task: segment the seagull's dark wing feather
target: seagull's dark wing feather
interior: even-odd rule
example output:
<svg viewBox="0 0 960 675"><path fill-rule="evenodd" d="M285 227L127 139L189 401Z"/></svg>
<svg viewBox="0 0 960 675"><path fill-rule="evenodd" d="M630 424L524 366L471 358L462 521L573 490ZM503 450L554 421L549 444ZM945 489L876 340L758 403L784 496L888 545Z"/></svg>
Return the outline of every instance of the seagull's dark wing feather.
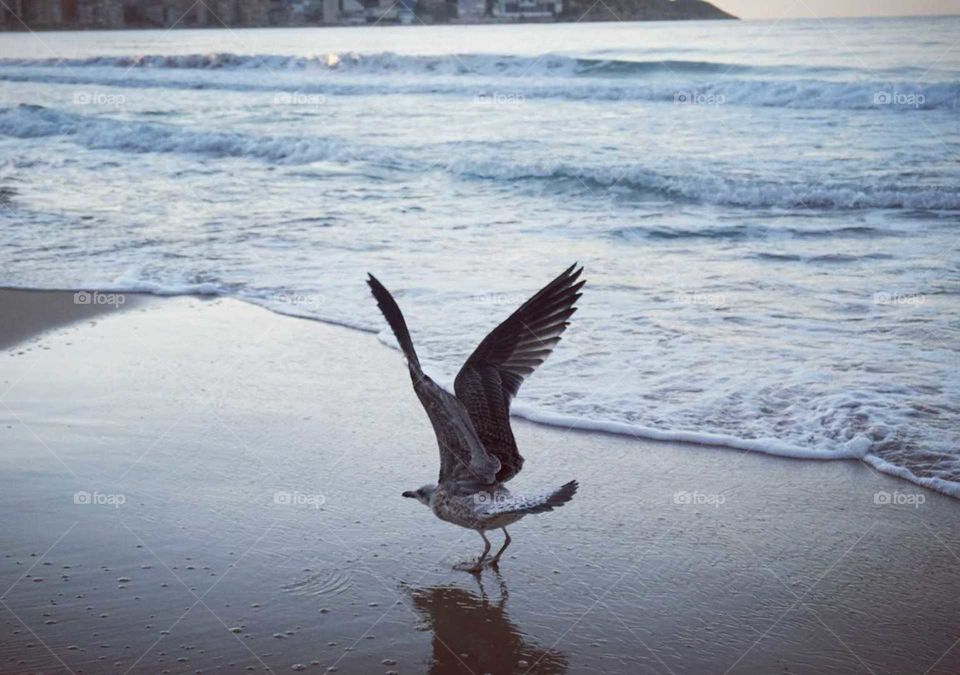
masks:
<svg viewBox="0 0 960 675"><path fill-rule="evenodd" d="M496 481L505 482L521 471L523 459L518 450L509 421L510 404L523 382L546 358L560 340L570 318L576 310L575 304L584 281L578 281L583 269L575 264L568 269L526 302L484 339L465 363L455 380L455 393L463 403L486 450L500 461L501 466Z"/></svg>
<svg viewBox="0 0 960 675"><path fill-rule="evenodd" d="M441 462L439 482L452 481L473 482L483 485L493 484L500 465L498 460L486 452L461 401L438 385L423 373L402 313L390 293L373 275L369 275L368 283L380 309L395 335L401 348L406 356L414 389L428 415L437 438Z"/></svg>

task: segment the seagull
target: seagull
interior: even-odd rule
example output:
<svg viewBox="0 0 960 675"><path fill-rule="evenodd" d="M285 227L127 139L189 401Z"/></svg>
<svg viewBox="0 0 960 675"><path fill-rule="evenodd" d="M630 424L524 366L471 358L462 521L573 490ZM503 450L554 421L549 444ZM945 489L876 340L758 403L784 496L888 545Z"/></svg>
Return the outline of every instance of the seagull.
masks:
<svg viewBox="0 0 960 675"><path fill-rule="evenodd" d="M453 395L424 374L404 318L391 293L370 273L367 282L380 309L391 328L405 356L415 392L428 415L438 442L440 461L439 482L401 493L403 497L415 499L430 508L439 519L480 533L485 549L474 563L460 566L477 575L487 563L495 568L512 539L505 528L527 515L548 512L570 501L579 487L575 479L560 487L524 496L514 495L504 485L519 473L525 461L519 452L510 424L510 404L523 382L556 347L574 312L584 280L578 280L584 268L573 265L533 296L491 332L472 353L456 376ZM497 553L486 563L491 544L484 532L501 528L505 541Z"/></svg>

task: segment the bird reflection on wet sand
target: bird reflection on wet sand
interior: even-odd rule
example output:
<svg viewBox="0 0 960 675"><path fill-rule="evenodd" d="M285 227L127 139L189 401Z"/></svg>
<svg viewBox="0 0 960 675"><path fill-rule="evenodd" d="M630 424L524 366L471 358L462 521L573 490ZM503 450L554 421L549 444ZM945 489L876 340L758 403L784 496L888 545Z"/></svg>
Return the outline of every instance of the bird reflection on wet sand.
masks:
<svg viewBox="0 0 960 675"><path fill-rule="evenodd" d="M545 649L527 642L520 628L511 621L506 610L508 594L502 579L498 576L500 584L499 599L489 599L481 584L479 594L456 586L440 586L408 590L415 608L425 623L424 628L433 631L433 660L428 672L437 675L447 675L453 673L488 673L495 675L514 673L548 674L565 673L568 667L567 655L554 649Z"/></svg>

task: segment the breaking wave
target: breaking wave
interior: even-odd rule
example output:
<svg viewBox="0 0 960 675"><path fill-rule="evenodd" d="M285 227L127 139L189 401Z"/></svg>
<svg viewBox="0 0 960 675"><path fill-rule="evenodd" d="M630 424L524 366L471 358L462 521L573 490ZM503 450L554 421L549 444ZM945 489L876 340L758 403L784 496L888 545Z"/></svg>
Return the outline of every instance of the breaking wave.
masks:
<svg viewBox="0 0 960 675"><path fill-rule="evenodd" d="M363 55L353 52L300 56L278 55L246 55L231 53L164 55L107 56L71 59L40 58L0 59L0 66L66 67L73 68L92 67L230 70L319 70L376 73L393 73L511 75L524 77L538 75L626 76L653 73L712 73L761 72L770 68L737 63L683 60L651 60L647 61L579 58L556 55L532 56L485 54L406 55L387 52ZM785 65L779 69L793 68Z"/></svg>
<svg viewBox="0 0 960 675"><path fill-rule="evenodd" d="M246 91L290 90L337 95L395 95L400 94L477 96L485 93L506 94L525 99L656 101L709 106L726 105L812 109L829 108L907 113L922 110L960 110L960 82L916 82L905 79L914 74L908 69L870 72L873 78L889 78L867 81L830 79L844 70L830 67L766 66L704 61L632 61L577 58L551 55L540 57L485 55L410 56L387 53L370 55L330 54L317 57L221 54L122 56L75 59L0 59L0 80L68 84L93 84L132 88L199 89ZM277 77L264 80L263 71Z"/></svg>
<svg viewBox="0 0 960 675"><path fill-rule="evenodd" d="M554 179L584 181L602 187L618 186L684 200L747 207L803 208L816 209L860 209L864 208L950 210L960 210L960 189L949 188L907 187L902 180L877 181L872 184L864 182L853 184L819 184L727 178L717 175L672 175L658 172L639 166L602 166L592 167L566 163L512 164L489 162L467 161L452 166L456 172L483 178L510 180L535 179Z"/></svg>
<svg viewBox="0 0 960 675"><path fill-rule="evenodd" d="M86 148L116 150L125 152L194 154L218 158L245 158L276 164L304 164L318 161L375 162L380 166L430 169L439 168L460 177L509 182L526 180L571 181L606 188L616 186L644 194L694 202L756 208L822 209L829 210L876 208L885 209L960 210L960 187L909 186L901 177L880 178L854 183L829 183L789 182L748 178L730 178L714 173L667 173L636 165L612 165L590 166L560 162L524 163L520 162L455 159L442 162L386 147L369 147L334 137L255 136L238 132L194 130L166 124L138 122L74 114L32 104L0 110L0 134L17 138L64 137Z"/></svg>
<svg viewBox="0 0 960 675"><path fill-rule="evenodd" d="M275 163L301 164L317 161L346 161L353 157L347 145L339 140L316 137L305 139L277 136L257 137L234 132L194 131L170 125L130 122L108 118L74 115L39 106L22 105L15 108L0 111L0 134L21 138L36 138L56 136L71 139L77 144L92 149L106 149L140 153L172 153L195 154L217 157L250 158Z"/></svg>

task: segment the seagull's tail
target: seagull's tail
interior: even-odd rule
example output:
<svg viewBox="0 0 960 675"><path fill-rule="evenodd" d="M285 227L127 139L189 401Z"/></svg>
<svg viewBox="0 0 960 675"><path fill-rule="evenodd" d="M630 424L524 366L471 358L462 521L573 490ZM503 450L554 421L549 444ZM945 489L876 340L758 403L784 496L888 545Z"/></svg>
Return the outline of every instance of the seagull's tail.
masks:
<svg viewBox="0 0 960 675"><path fill-rule="evenodd" d="M367 282L373 294L382 313L386 319L407 359L411 369L418 373L422 370L408 329L403 315L396 302L390 293L372 274L368 274Z"/></svg>
<svg viewBox="0 0 960 675"><path fill-rule="evenodd" d="M514 498L500 504L495 504L487 511L491 514L534 514L552 511L570 501L576 493L579 486L577 481L573 480L550 492L546 492L539 495Z"/></svg>

